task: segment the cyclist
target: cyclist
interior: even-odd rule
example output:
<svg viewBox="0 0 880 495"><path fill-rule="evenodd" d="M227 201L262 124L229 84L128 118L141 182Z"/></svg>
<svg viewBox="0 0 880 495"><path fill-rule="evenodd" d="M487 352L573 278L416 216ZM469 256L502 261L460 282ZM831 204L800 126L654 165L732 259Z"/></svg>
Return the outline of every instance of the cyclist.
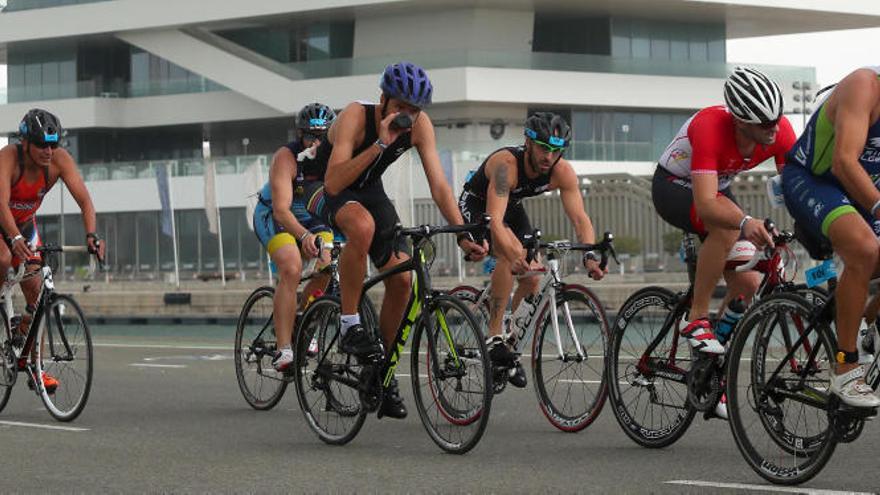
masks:
<svg viewBox="0 0 880 495"><path fill-rule="evenodd" d="M6 242L0 244L0 280L5 279L8 269L25 262L29 271L37 270L42 257L34 251L41 243L36 221L36 214L46 194L59 179L63 182L80 208L89 252L103 259L107 247L96 232L97 223L95 208L73 158L61 145L64 131L57 116L43 109L30 109L19 123L20 142L7 145L0 150L0 232ZM18 332L26 333L34 312L41 281L35 276L21 281L21 287L27 303ZM58 379L43 372L43 383L49 392L53 392L59 385Z"/></svg>
<svg viewBox="0 0 880 495"><path fill-rule="evenodd" d="M302 108L295 119L296 138L276 151L270 167L269 180L260 191L258 204L254 211L253 222L255 234L270 256L278 271L279 280L273 300L277 351L272 363L276 371L285 371L293 361L291 343L297 308L297 289L302 275L302 258L310 259L321 257L326 262L325 253L319 253L315 241L317 235L327 242L332 242L334 236L331 229L308 213L303 202L303 190L311 187L311 183L323 180L324 170L315 159L317 149L324 135L336 116L332 109L320 103L312 103ZM305 298L326 286L326 277L311 280L304 290Z"/></svg>
<svg viewBox="0 0 880 495"><path fill-rule="evenodd" d="M724 269L728 258L736 257L739 250L754 247L737 241L744 240L760 247L773 242L762 221L745 214L732 194L730 186L734 176L773 157L778 169L784 164L784 155L795 141L795 135L788 120L783 116L783 97L778 85L761 72L747 67L737 67L725 82L724 89L725 106L714 106L702 109L687 120L661 157L652 183L652 199L658 214L667 222L688 232L698 234L703 241L698 258L689 322L682 333L694 349L705 353L722 354L725 349L714 336L708 317L711 295L723 272L729 290L725 301L740 296L748 303L761 280L756 272L739 273Z"/></svg>
<svg viewBox="0 0 880 495"><path fill-rule="evenodd" d="M880 67L859 68L844 78L820 104L800 138L788 154L787 166L783 170L783 192L786 205L800 227L816 239L829 239L833 250L842 258L845 268L838 280L836 291L836 322L838 345L836 373L832 375L830 389L843 403L856 407L880 407L880 400L864 381L864 367L859 365L856 347L857 331L865 306L869 281L878 274L878 216L880 212L880 192L877 187L880 173Z"/></svg>
<svg viewBox="0 0 880 495"><path fill-rule="evenodd" d="M463 223L450 187L446 181L437 151L433 123L423 108L431 103L433 87L426 73L421 67L409 62L399 62L386 67L380 79L381 98L378 105L354 101L342 111L318 149L318 161L328 164L324 187L324 207L320 209L321 216L344 235L347 241L339 260L342 311L341 322L341 351L361 356L383 351L361 324L357 310L366 271L367 255L379 270L386 271L409 259L403 241L395 246L392 232L399 218L383 187L381 178L386 169L412 146L418 151L432 195L445 219L451 224ZM380 327L386 350L392 344L410 293L411 277L408 272L385 279L385 292L380 317ZM392 379L379 414L395 418L405 418L406 411L399 393L396 379ZM461 237L459 245L474 258L485 256L485 248Z"/></svg>
<svg viewBox="0 0 880 495"><path fill-rule="evenodd" d="M526 386L527 378L517 356L511 347L514 342L502 334L502 319L513 285L513 273L522 274L538 268L535 262L526 259L526 252L520 241L525 235L532 233L532 227L522 202L524 198L536 196L548 191L559 190L564 211L574 226L577 237L581 243L595 243L595 236L591 220L585 211L578 179L571 164L561 156L570 142L571 129L563 117L547 112L538 112L528 117L525 123L525 145L505 147L492 152L465 184L458 204L465 221L473 221L487 212L491 218L489 232L491 249L497 260L492 276L488 346L492 363L510 366L510 383L521 388ZM525 296L537 293L540 275L532 274L520 278L510 306L514 311ZM583 258L584 265L593 279L601 279L605 272L599 268L599 256L594 252L586 252Z"/></svg>

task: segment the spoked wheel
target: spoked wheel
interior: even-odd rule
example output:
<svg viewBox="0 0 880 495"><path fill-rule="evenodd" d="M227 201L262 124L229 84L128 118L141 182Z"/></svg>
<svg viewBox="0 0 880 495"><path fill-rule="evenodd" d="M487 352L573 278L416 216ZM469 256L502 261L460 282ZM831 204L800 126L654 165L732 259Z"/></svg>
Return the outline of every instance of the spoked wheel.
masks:
<svg viewBox="0 0 880 495"><path fill-rule="evenodd" d="M268 410L274 407L282 398L288 383L282 373L276 372L271 363L277 347L273 315L273 303L274 291L272 287L265 286L257 289L250 295L244 305L236 326L234 357L236 376L243 397L250 406L258 410Z"/></svg>
<svg viewBox="0 0 880 495"><path fill-rule="evenodd" d="M331 444L345 444L355 437L363 425L366 415L358 391L358 382L361 370L354 357L339 351L340 311L340 301L332 296L325 296L313 301L303 316L297 331L294 368L295 383L298 401L309 426L322 441Z"/></svg>
<svg viewBox="0 0 880 495"><path fill-rule="evenodd" d="M72 421L83 411L89 396L93 373L93 348L88 325L81 309L71 297L55 293L47 305L40 324L36 342L36 369L40 395L44 404L52 416L60 421ZM53 378L58 384L52 383Z"/></svg>
<svg viewBox="0 0 880 495"><path fill-rule="evenodd" d="M0 319L2 319L2 323L0 327L0 412L4 409L10 397L12 388L15 383L17 376L17 366L12 336L5 311L0 307Z"/></svg>
<svg viewBox="0 0 880 495"><path fill-rule="evenodd" d="M675 442L684 434L694 418L696 410L689 404L686 377L692 361L689 346L676 329L684 315L673 313L678 296L671 291L661 287L648 287L638 291L627 300L619 311L614 326L608 361L607 377L614 414L625 433L638 444L650 448L665 447ZM645 352L656 338L660 340L649 355Z"/></svg>
<svg viewBox="0 0 880 495"><path fill-rule="evenodd" d="M800 338L810 326L809 319L815 308L802 297L794 294L775 294L749 309L743 317L733 341L728 368L727 394L731 428L739 450L752 468L761 476L771 482L786 485L802 483L817 475L833 454L837 441L835 435L829 434L832 425L831 412L836 409L836 402L828 391L834 347L832 329L825 323L817 322L804 339Z"/></svg>
<svg viewBox="0 0 880 495"><path fill-rule="evenodd" d="M609 341L609 326L602 304L591 291L582 286L567 286L557 295L556 326L553 321L553 313L549 306L539 320L540 324L533 342L532 357L533 378L541 410L553 426L563 431L578 432L587 427L599 416L607 395L606 367L605 363L606 345Z"/></svg>
<svg viewBox="0 0 880 495"><path fill-rule="evenodd" d="M478 307L478 304L482 291L474 286L462 285L449 290L448 294L464 302L475 318L481 330L488 328L489 314L488 299Z"/></svg>
<svg viewBox="0 0 880 495"><path fill-rule="evenodd" d="M484 432L488 422L492 396L492 383L491 368L483 337L474 317L461 301L449 295L438 295L433 299L431 307L424 310L417 323L411 356L411 375L416 405L423 424L434 442L444 450L451 453L462 454L467 452L477 444Z"/></svg>

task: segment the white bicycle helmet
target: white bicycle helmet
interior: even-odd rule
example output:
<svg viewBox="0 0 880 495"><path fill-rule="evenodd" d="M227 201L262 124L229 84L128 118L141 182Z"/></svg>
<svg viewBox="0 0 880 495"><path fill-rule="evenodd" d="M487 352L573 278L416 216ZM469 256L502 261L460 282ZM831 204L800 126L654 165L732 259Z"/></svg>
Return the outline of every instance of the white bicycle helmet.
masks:
<svg viewBox="0 0 880 495"><path fill-rule="evenodd" d="M774 122L780 118L783 112L783 100L782 93L778 85L764 74L754 69L746 67L736 67L725 83L724 88L724 97L726 105L731 113L738 119L747 123L760 124Z"/></svg>

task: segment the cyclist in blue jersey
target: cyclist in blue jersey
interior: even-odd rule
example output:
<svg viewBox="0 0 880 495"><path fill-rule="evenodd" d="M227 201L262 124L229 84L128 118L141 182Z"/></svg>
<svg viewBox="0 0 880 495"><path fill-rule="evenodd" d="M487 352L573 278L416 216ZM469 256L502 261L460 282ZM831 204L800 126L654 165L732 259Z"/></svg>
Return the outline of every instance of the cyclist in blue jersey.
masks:
<svg viewBox="0 0 880 495"><path fill-rule="evenodd" d="M345 352L357 355L366 355L383 351L381 346L360 323L358 309L368 256L379 270L386 271L408 260L404 243L394 244L393 230L399 219L393 204L384 191L381 175L403 154L413 146L417 150L434 200L444 218L451 224L463 224L450 186L447 182L437 153L435 133L430 117L423 109L432 102L433 87L424 69L410 62L401 62L387 66L380 79L381 98L378 105L353 102L342 111L318 149L318 160L327 164L322 218L345 235L347 243L340 256L339 265L342 310L340 347ZM407 272L387 278L380 318L380 327L386 349L391 346L411 292L411 274ZM398 392L396 380L392 379L379 414L395 418L405 418L406 410ZM484 257L487 249L462 235L459 239L460 247L475 259Z"/></svg>
<svg viewBox="0 0 880 495"><path fill-rule="evenodd" d="M857 363L859 355L856 346L858 327L865 308L869 280L880 273L880 245L877 238L880 225L880 120L880 66L856 70L843 79L822 102L810 120L804 132L788 154L783 173L783 191L787 207L801 228L815 240L828 240L845 265L836 288L836 325L838 341L837 367L831 379L830 390L846 404L855 407L878 407L880 400L864 381L865 369Z"/></svg>
<svg viewBox="0 0 880 495"><path fill-rule="evenodd" d="M310 215L303 204L303 189L309 188L311 183L323 180L325 170L315 159L317 149L324 135L336 116L332 109L320 103L314 103L303 107L296 117L296 139L278 149L273 158L270 170L270 178L259 193L259 201L254 212L253 222L255 234L270 256L278 271L279 280L273 300L276 338L278 351L272 363L276 370L285 371L293 360L291 344L297 305L297 290L302 274L302 258L311 259L321 256L315 242L316 236L321 236L325 242L332 242L334 237L331 229ZM325 279L312 282L304 291L305 297L327 284Z"/></svg>

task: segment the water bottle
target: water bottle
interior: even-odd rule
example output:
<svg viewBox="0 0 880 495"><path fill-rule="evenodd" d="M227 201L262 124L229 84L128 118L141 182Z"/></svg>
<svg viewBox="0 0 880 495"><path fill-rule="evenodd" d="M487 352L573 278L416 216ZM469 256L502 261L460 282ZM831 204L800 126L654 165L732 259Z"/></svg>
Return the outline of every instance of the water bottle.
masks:
<svg viewBox="0 0 880 495"><path fill-rule="evenodd" d="M717 340L723 345L729 338L733 330L745 311L745 304L742 296L730 301L730 302L716 325L714 333Z"/></svg>
<svg viewBox="0 0 880 495"><path fill-rule="evenodd" d="M494 271L496 264L496 258L492 256L488 256L485 260L483 264L483 270L484 274L490 274Z"/></svg>

